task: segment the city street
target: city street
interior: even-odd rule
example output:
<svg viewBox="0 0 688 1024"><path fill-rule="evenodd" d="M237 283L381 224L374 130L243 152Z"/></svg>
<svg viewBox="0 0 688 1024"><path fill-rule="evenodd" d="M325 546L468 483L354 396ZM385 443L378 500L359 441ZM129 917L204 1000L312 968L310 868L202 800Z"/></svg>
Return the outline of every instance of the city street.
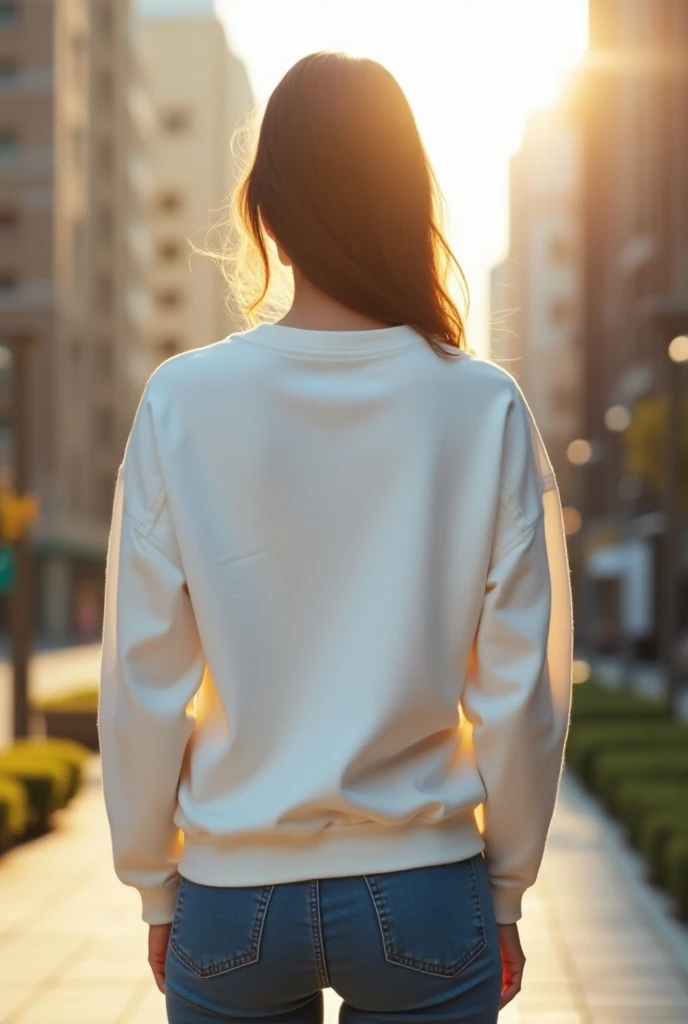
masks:
<svg viewBox="0 0 688 1024"><path fill-rule="evenodd" d="M688 1019L688 929L669 918L664 899L642 883L637 860L625 848L614 827L570 778L565 779L540 881L526 898L522 932L528 962L524 992L500 1017L501 1024L684 1024ZM0 862L0 1024L164 1024L164 1003L153 984L146 961L144 925L139 920L139 896L117 883L111 868L109 842L100 789L98 760L94 758L88 786L58 822L54 833L9 853ZM326 992L327 1024L336 1022L339 999L331 990Z"/></svg>
<svg viewBox="0 0 688 1024"><path fill-rule="evenodd" d="M35 653L31 659L30 676L30 692L33 699L39 699L91 686L98 681L100 668L100 644L89 644L81 646L46 651ZM0 661L0 749L11 741L12 701L12 672L10 660L4 659Z"/></svg>

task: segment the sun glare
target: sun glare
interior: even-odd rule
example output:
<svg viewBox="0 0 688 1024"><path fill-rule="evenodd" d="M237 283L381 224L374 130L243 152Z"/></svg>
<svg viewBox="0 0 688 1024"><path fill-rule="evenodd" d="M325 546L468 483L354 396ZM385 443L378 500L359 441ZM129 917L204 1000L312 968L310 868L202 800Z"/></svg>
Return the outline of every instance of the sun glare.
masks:
<svg viewBox="0 0 688 1024"><path fill-rule="evenodd" d="M422 0L218 0L232 40L247 61L259 105L264 102L285 71L302 56L317 49L338 49L380 60L395 74L408 96L444 192L449 212L449 229L454 248L466 272L472 294L471 343L482 348L487 334L486 276L490 265L503 254L506 243L508 157L518 146L529 111L553 104L568 72L584 53L587 29L587 0Z"/></svg>

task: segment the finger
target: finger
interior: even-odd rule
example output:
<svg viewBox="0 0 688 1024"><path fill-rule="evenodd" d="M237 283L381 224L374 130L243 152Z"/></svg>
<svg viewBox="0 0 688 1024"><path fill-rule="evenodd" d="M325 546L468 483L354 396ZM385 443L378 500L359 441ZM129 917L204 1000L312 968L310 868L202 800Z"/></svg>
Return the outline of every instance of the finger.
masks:
<svg viewBox="0 0 688 1024"><path fill-rule="evenodd" d="M154 977L157 986L161 993L165 994L165 972L164 963L160 963L155 961L149 961Z"/></svg>
<svg viewBox="0 0 688 1024"><path fill-rule="evenodd" d="M500 1009L505 1007L508 1003L512 1001L521 990L521 976L519 975L510 978L508 982L503 989L500 1004Z"/></svg>

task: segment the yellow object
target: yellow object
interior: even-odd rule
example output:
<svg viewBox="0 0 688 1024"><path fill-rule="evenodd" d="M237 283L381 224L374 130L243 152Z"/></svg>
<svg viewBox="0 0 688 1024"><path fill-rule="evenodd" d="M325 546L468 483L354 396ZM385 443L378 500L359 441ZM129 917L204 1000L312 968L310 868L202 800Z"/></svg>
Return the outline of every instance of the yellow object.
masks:
<svg viewBox="0 0 688 1024"><path fill-rule="evenodd" d="M19 539L36 519L38 515L39 503L36 495L29 493L21 495L9 490L0 491L0 534L5 541L13 542Z"/></svg>

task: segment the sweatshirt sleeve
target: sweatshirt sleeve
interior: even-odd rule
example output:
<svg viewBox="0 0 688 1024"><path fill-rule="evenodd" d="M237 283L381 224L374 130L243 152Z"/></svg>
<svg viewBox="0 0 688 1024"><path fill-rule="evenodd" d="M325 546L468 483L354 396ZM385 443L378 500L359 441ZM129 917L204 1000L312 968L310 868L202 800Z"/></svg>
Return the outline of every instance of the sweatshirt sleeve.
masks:
<svg viewBox="0 0 688 1024"><path fill-rule="evenodd" d="M117 481L107 563L99 713L99 729L105 802L111 831L115 870L121 881L140 890L144 920L150 924L167 923L173 919L179 879L177 865L181 851L180 833L174 823L178 784L185 752L195 722L189 705L202 682L204 659L157 459L150 403L143 395Z"/></svg>
<svg viewBox="0 0 688 1024"><path fill-rule="evenodd" d="M504 437L501 499L483 608L475 642L474 658L460 703L472 727L475 755L486 792L484 807L485 854L497 921L508 924L520 920L522 894L533 884L538 873L557 796L570 713L572 646L572 614L569 573L559 494L549 460L525 400L516 387Z"/></svg>

